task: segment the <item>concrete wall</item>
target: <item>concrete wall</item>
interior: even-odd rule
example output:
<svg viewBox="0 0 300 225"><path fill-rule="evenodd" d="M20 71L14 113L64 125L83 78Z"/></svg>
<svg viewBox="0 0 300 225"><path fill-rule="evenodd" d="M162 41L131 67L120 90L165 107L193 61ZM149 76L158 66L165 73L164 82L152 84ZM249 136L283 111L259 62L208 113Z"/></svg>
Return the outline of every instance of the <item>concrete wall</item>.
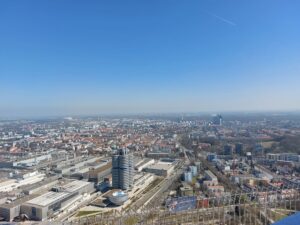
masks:
<svg viewBox="0 0 300 225"><path fill-rule="evenodd" d="M0 206L0 216L4 218L5 218L6 221L11 221L16 217L20 215L20 205L15 205L17 206L11 207Z"/></svg>
<svg viewBox="0 0 300 225"><path fill-rule="evenodd" d="M48 208L46 207L42 208L40 207L36 207L29 205L24 204L24 205L21 206L21 214L26 214L30 219L35 220L43 221L47 219ZM35 208L36 214L36 216L33 215L34 208Z"/></svg>

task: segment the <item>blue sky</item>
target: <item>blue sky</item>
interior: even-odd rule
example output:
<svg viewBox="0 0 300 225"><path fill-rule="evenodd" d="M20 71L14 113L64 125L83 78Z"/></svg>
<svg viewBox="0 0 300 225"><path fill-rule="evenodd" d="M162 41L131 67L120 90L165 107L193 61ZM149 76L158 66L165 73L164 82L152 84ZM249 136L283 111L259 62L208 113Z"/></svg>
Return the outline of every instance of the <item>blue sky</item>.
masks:
<svg viewBox="0 0 300 225"><path fill-rule="evenodd" d="M4 1L0 2L0 116L32 116L115 113L233 111L300 110L300 2L296 0L216 0L178 1L174 0L96 1L53 0L45 1Z"/></svg>

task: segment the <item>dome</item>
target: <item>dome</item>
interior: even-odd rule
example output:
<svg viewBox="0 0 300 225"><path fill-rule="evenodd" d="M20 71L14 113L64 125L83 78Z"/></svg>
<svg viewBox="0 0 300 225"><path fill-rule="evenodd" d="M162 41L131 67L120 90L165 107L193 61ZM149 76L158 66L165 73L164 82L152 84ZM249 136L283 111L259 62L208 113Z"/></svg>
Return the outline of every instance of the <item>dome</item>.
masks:
<svg viewBox="0 0 300 225"><path fill-rule="evenodd" d="M121 197L125 195L127 195L122 191L117 191L113 193L112 196L117 197Z"/></svg>
<svg viewBox="0 0 300 225"><path fill-rule="evenodd" d="M109 195L109 201L115 205L119 206L120 205L121 205L128 200L128 196L125 192L121 191L116 191L112 193L110 197Z"/></svg>

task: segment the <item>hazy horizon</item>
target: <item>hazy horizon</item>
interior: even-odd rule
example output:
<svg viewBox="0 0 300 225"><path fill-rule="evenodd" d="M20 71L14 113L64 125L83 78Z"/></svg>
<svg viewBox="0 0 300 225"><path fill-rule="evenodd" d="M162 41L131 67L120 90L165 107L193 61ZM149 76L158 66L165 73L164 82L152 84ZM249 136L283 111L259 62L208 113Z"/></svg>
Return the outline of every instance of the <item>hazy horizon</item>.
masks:
<svg viewBox="0 0 300 225"><path fill-rule="evenodd" d="M0 118L63 116L71 115L169 113L226 112L259 112L270 111L277 112L300 111L300 41L300 2L273 0L254 0L250 2L217 0L192 1L188 3L180 1L92 1L88 3L81 1L21 1L16 4L10 1L0 1L1 48L0 53Z"/></svg>
<svg viewBox="0 0 300 225"><path fill-rule="evenodd" d="M144 112L136 113L138 112L126 113L119 113L111 112L107 113L81 114L52 114L45 115L47 114L41 115L18 115L4 116L0 116L0 121L19 120L37 120L50 119L81 118L92 118L96 117L103 118L117 118L121 117L125 118L136 117L181 117L185 118L194 117L210 117L217 114L221 114L225 120L229 115L229 117L236 116L246 116L244 117L255 116L269 117L276 116L295 116L300 117L300 110L288 111L279 111L276 110L272 111L209 111L187 112Z"/></svg>

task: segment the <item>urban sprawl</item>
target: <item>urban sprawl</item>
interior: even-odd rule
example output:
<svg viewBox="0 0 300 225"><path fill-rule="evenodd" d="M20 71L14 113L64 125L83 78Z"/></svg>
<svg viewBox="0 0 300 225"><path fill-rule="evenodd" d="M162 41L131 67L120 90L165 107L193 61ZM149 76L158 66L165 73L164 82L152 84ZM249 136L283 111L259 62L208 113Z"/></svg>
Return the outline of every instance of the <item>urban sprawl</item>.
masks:
<svg viewBox="0 0 300 225"><path fill-rule="evenodd" d="M258 114L175 115L96 117L70 117L53 119L0 121L0 220L10 222L37 221L53 223L76 224L269 224L299 211L300 205L299 197L300 175L300 116L292 114Z"/></svg>

